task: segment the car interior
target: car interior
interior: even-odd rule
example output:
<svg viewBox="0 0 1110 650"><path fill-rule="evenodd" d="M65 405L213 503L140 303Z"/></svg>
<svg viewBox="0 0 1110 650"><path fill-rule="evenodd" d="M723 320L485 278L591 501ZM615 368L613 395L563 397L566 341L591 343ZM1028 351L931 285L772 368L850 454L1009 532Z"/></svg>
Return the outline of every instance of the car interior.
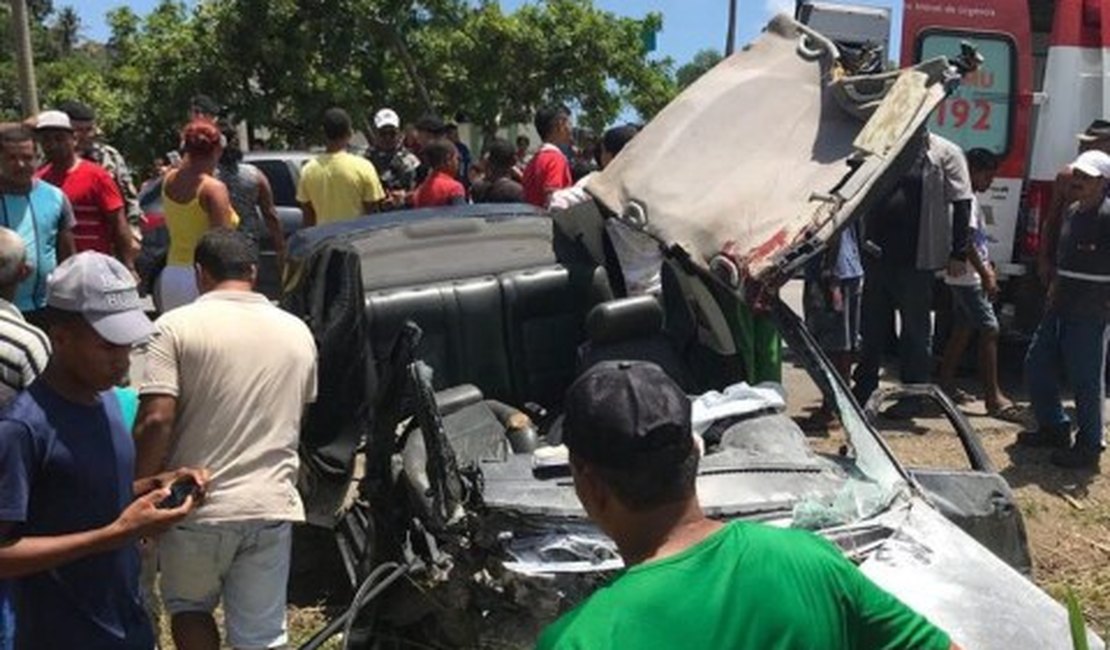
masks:
<svg viewBox="0 0 1110 650"><path fill-rule="evenodd" d="M316 474L315 486L335 485L319 503L306 505L320 515L336 513L339 484L349 481L358 444L390 417L392 395L382 393L396 374L395 351L409 323L420 330L411 355L431 369L429 381L441 415L476 402L509 405L514 412L527 414L541 438L558 418L563 393L581 372L599 361L621 359L647 360L659 364L691 394L742 380L740 359L728 329L730 322L708 290L687 290L692 279L679 263L668 262L663 272L664 296L622 296L618 269L607 252L600 214L595 207L591 226L563 224L542 213L460 217L442 209L438 216L370 229L359 229L326 239L304 263L300 281L286 297L286 308L304 315L320 340L321 399L309 411L302 438L309 471ZM583 244L586 227L600 245Z"/></svg>

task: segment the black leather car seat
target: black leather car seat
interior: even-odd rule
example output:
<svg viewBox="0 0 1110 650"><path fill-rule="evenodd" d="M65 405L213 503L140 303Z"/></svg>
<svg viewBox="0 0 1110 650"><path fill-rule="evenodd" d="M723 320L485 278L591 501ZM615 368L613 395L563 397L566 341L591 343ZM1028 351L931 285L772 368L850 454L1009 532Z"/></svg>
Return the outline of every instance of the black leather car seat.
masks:
<svg viewBox="0 0 1110 650"><path fill-rule="evenodd" d="M583 372L600 361L625 360L648 361L657 364L681 386L690 393L693 389L694 383L688 367L671 340L663 331L664 312L659 300L653 296L643 295L604 302L593 307L586 318L586 329L588 340L579 350L579 371Z"/></svg>

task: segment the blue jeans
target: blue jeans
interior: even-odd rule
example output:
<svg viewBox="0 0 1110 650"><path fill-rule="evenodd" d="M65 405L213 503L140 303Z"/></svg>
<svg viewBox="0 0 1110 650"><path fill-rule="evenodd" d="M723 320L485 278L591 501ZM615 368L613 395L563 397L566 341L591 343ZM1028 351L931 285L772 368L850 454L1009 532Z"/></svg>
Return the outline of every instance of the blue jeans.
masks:
<svg viewBox="0 0 1110 650"><path fill-rule="evenodd" d="M14 605L11 600L11 588L12 586L10 581L0 580L0 650L13 650L15 641L15 620Z"/></svg>
<svg viewBox="0 0 1110 650"><path fill-rule="evenodd" d="M1025 359L1025 370L1031 401L1039 429L1043 431L1067 431L1071 424L1063 408L1060 393L1060 382L1062 375L1066 376L1075 396L1078 431L1075 446L1096 451L1100 449L1103 429L1104 363L1110 329L1105 321L1092 319L1078 319L1061 316L1050 311L1039 325Z"/></svg>
<svg viewBox="0 0 1110 650"><path fill-rule="evenodd" d="M893 330L896 310L902 320L899 336L899 369L902 383L909 384L925 383L929 381L931 361L931 313L934 278L934 273L877 262L867 264L863 288L861 328L862 341L859 364L854 374L855 384L854 392L859 402L863 405L878 386L881 360L889 335Z"/></svg>

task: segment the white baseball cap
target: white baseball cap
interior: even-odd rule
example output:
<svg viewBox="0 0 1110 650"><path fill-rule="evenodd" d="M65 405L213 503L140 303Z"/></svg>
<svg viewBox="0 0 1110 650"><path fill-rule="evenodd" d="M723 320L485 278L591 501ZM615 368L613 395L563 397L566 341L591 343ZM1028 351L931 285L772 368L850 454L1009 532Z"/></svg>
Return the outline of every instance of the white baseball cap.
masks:
<svg viewBox="0 0 1110 650"><path fill-rule="evenodd" d="M383 108L377 112L374 118L374 125L375 129L381 129L390 126L396 128L400 128L400 119L398 114L393 110L389 108Z"/></svg>
<svg viewBox="0 0 1110 650"><path fill-rule="evenodd" d="M73 129L70 118L65 112L57 110L48 110L42 112L36 117L35 130L57 129L69 131L73 132Z"/></svg>
<svg viewBox="0 0 1110 650"><path fill-rule="evenodd" d="M154 333L154 326L145 314L137 291L135 279L125 266L114 258L94 251L85 251L66 259L47 277L47 306L66 311L80 313L99 335L111 343L118 345L133 345L148 340Z"/></svg>
<svg viewBox="0 0 1110 650"><path fill-rule="evenodd" d="M1090 150L1082 153L1071 165L1071 169L1092 177L1100 177L1106 179L1110 179L1110 155L1100 150Z"/></svg>

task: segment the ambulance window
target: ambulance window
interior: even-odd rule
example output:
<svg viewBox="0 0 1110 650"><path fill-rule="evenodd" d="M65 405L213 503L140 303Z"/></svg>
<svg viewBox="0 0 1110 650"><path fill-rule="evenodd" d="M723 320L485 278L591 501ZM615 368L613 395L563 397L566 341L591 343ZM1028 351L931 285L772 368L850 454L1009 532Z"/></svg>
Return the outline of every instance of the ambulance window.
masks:
<svg viewBox="0 0 1110 650"><path fill-rule="evenodd" d="M976 47L985 60L980 69L965 77L958 90L939 105L930 121L930 130L953 141L966 150L973 148L984 148L1004 156L1010 147L1011 124L1016 88L1013 42L1009 38L994 34L985 35L976 33L931 31L920 37L918 45L918 61L940 56L950 56L959 52L961 41L968 41Z"/></svg>

